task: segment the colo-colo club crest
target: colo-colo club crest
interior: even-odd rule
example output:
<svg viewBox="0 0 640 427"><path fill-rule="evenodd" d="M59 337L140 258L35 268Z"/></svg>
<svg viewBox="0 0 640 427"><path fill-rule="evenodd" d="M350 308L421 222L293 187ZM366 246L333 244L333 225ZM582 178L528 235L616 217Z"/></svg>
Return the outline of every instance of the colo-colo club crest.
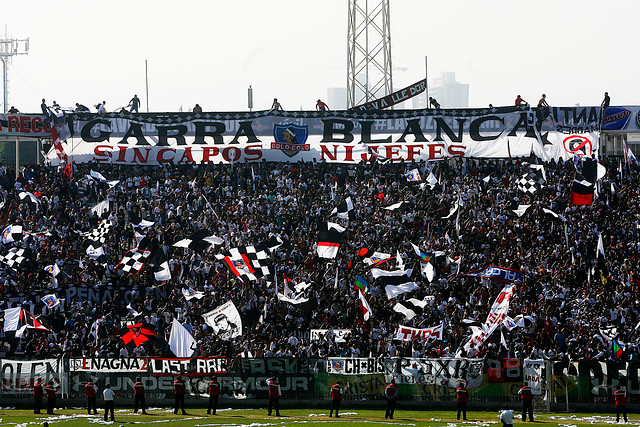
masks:
<svg viewBox="0 0 640 427"><path fill-rule="evenodd" d="M287 156L292 157L296 155L301 151L310 151L310 146L306 143L308 136L308 126L304 125L304 126L292 124L274 124L274 136L275 142L271 142L271 149L279 149L284 152Z"/></svg>

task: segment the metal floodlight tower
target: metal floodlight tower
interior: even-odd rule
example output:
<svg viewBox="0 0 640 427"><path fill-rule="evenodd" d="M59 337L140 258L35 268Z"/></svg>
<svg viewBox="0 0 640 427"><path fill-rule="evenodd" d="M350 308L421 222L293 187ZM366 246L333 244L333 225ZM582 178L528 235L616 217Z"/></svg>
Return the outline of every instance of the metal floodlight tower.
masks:
<svg viewBox="0 0 640 427"><path fill-rule="evenodd" d="M347 109L389 94L393 92L390 29L389 0L349 0L348 21L347 96Z"/></svg>
<svg viewBox="0 0 640 427"><path fill-rule="evenodd" d="M29 44L29 39L16 39L8 37L6 31L6 26L5 28L5 34L4 38L0 39L0 60L2 61L3 69L3 112L7 112L9 107L8 106L8 66L12 57L18 55L24 55L28 54Z"/></svg>

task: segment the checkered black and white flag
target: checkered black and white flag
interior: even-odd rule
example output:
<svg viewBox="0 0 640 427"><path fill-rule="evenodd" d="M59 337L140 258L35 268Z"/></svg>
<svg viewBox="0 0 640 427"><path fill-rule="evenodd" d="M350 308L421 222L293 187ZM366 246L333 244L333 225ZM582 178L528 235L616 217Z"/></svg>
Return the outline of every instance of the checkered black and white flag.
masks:
<svg viewBox="0 0 640 427"><path fill-rule="evenodd" d="M95 228L88 232L82 233L83 236L87 238L87 240L92 241L97 244L93 246L102 246L106 241L108 237L111 228L113 224L109 221L104 221Z"/></svg>
<svg viewBox="0 0 640 427"><path fill-rule="evenodd" d="M26 249L20 248L13 248L4 254L0 254L0 262L5 264L12 268L13 268L17 265L21 264L26 258L24 255Z"/></svg>
<svg viewBox="0 0 640 427"><path fill-rule="evenodd" d="M216 258L225 261L232 272L243 281L252 281L272 274L271 268L272 264L270 253L266 247L261 244L256 246L241 246L236 248L232 248L227 252L221 254L217 254Z"/></svg>
<svg viewBox="0 0 640 427"><path fill-rule="evenodd" d="M540 181L537 177L535 173L529 172L521 177L517 182L518 188L523 192L532 194L541 188L544 183L544 180Z"/></svg>
<svg viewBox="0 0 640 427"><path fill-rule="evenodd" d="M240 252L245 254L247 258L251 261L252 267L254 271L254 275L258 278L272 274L271 267L272 264L269 252L261 245L256 246L247 246L239 248Z"/></svg>
<svg viewBox="0 0 640 427"><path fill-rule="evenodd" d="M140 250L138 248L134 248L129 251L125 254L123 258L116 267L116 269L119 269L126 273L133 272L137 273L141 270L145 263L151 252L150 251Z"/></svg>

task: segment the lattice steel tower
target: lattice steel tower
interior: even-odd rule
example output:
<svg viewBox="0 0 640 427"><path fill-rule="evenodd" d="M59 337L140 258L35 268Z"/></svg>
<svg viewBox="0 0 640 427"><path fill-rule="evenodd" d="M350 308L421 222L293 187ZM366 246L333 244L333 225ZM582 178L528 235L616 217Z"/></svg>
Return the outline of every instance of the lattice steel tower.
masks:
<svg viewBox="0 0 640 427"><path fill-rule="evenodd" d="M393 92L390 29L389 0L349 0L348 23L347 95L347 109L389 94Z"/></svg>
<svg viewBox="0 0 640 427"><path fill-rule="evenodd" d="M5 34L4 38L0 38L0 61L2 62L3 70L3 112L7 112L9 108L8 103L8 66L12 57L18 55L24 55L28 53L29 45L29 39L16 39L8 37L6 33L6 25L5 27Z"/></svg>

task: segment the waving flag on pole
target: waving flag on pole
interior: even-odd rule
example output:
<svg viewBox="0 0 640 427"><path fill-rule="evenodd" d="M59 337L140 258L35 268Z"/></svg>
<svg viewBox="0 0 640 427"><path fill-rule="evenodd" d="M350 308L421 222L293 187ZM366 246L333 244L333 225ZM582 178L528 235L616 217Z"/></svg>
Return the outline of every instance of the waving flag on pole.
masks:
<svg viewBox="0 0 640 427"><path fill-rule="evenodd" d="M418 169L416 168L415 168L405 173L406 180L409 182L417 182L421 181L421 177Z"/></svg>
<svg viewBox="0 0 640 427"><path fill-rule="evenodd" d="M55 294L48 294L50 295L45 295L41 300L47 307L51 309L55 307L60 304L60 300L58 298Z"/></svg>
<svg viewBox="0 0 640 427"><path fill-rule="evenodd" d="M363 321L366 321L370 319L373 315L371 309L362 292L358 290L359 300L360 306L362 311L362 315Z"/></svg>
<svg viewBox="0 0 640 427"><path fill-rule="evenodd" d="M35 316L22 307L15 307L17 308L6 309L4 312L4 331L6 332L15 331L15 336L19 338L22 337L26 329L33 329L47 331L51 330L45 327L37 320Z"/></svg>
<svg viewBox="0 0 640 427"><path fill-rule="evenodd" d="M361 277L363 276L358 275L355 283L354 284L354 289L358 290L364 294L368 293L368 285L364 278Z"/></svg>
<svg viewBox="0 0 640 427"><path fill-rule="evenodd" d="M355 219L355 214L354 207L350 196L344 200L335 208L331 212L332 215L337 213L338 218L347 219L351 221Z"/></svg>
<svg viewBox="0 0 640 427"><path fill-rule="evenodd" d="M412 248L413 246L414 251L421 261L426 263L431 261L432 257L432 255L424 252L416 245L412 243L411 244Z"/></svg>
<svg viewBox="0 0 640 427"><path fill-rule="evenodd" d="M1 238L2 243L11 243L23 240L23 229L22 225L17 225L10 225L5 228L2 233Z"/></svg>
<svg viewBox="0 0 640 427"><path fill-rule="evenodd" d="M335 258L343 238L342 235L346 229L340 225L330 222L328 222L323 224L319 231L317 249L318 256L322 258Z"/></svg>

